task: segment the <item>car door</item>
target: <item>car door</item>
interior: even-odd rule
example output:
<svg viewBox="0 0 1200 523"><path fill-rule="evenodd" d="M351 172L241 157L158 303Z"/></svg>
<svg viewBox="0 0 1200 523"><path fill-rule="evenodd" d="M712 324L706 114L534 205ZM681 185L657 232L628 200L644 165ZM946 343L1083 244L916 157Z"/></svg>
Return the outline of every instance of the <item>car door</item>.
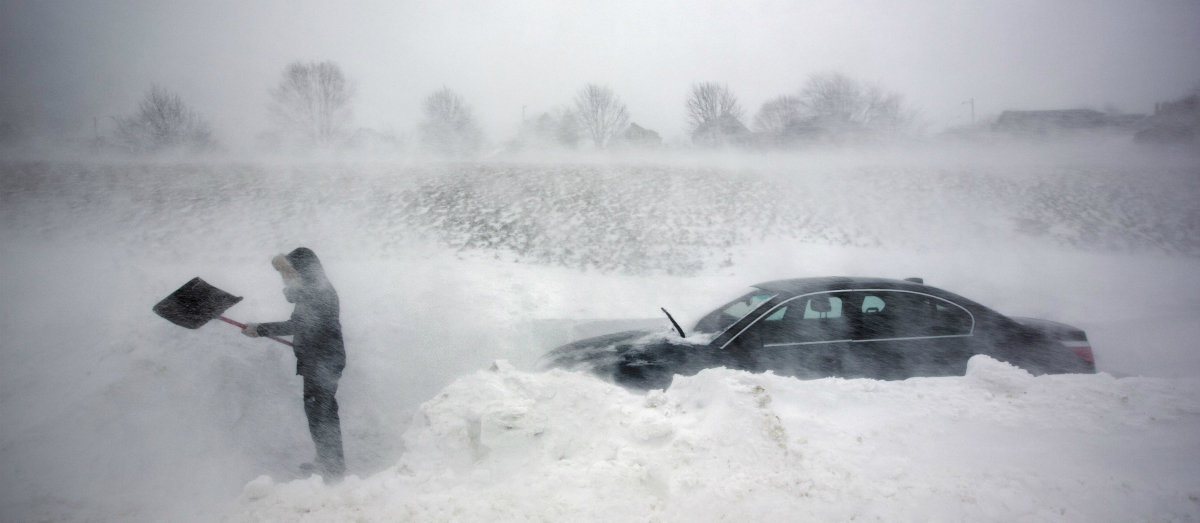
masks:
<svg viewBox="0 0 1200 523"><path fill-rule="evenodd" d="M856 291L847 295L847 306L851 307L850 317L857 315L857 330L853 342L843 358L843 371L846 377L862 377L880 379L903 379L915 376L963 375L970 354L968 340L973 331L973 317L968 310L948 300L920 292L881 289Z"/></svg>
<svg viewBox="0 0 1200 523"><path fill-rule="evenodd" d="M831 291L804 295L781 301L760 316L733 340L733 349L744 355L747 369L760 372L769 370L781 375L811 378L841 376L843 354L852 340L856 327L847 315L842 292Z"/></svg>

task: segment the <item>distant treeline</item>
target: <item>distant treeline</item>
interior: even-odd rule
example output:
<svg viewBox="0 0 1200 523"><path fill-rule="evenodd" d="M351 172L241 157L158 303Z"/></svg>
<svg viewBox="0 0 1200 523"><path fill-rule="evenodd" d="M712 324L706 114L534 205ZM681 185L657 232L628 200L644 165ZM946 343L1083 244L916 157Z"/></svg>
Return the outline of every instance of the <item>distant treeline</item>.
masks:
<svg viewBox="0 0 1200 523"><path fill-rule="evenodd" d="M814 74L797 91L770 99L750 118L729 86L713 82L694 83L681 106L688 123L689 148L781 148L808 142L839 142L873 140L903 135L911 130L917 112L906 106L901 95L839 73ZM411 143L398 135L354 127L355 87L336 62L296 62L286 65L277 84L271 91L269 130L259 135L258 148L268 151L302 151L316 149L355 149L420 152L454 158L470 158L482 153L486 140L471 107L461 95L446 86L428 95L422 103L423 118ZM664 146L660 135L633 122L625 103L609 86L588 83L566 104L527 119L497 148L511 151L631 149L652 149ZM215 151L221 146L208 121L185 103L179 95L160 85L152 85L134 113L117 119L115 130L102 136L97 130L93 146L98 150L118 150L133 154Z"/></svg>
<svg viewBox="0 0 1200 523"><path fill-rule="evenodd" d="M607 86L589 83L579 89L571 101L523 120L512 136L500 141L486 139L472 107L460 94L445 86L431 93L421 102L423 117L413 138L354 126L355 85L335 62L298 61L285 66L277 85L270 90L268 129L257 137L256 150L291 153L318 150L354 150L379 153L418 153L449 158L474 158L486 151L652 150L665 146L659 133L636 124L620 96ZM687 121L687 139L673 146L704 149L779 150L814 144L881 143L911 134L917 126L917 111L907 105L902 94L835 72L811 75L796 91L769 99L751 116L728 85L714 82L695 82L679 105ZM1046 135L1096 128L1121 128L1137 134L1139 142L1196 142L1200 137L1200 96L1200 90L1177 101L1158 104L1154 116L1111 114L1085 109L1038 111L1005 111L999 118L946 131L949 135L971 136L986 132ZM92 147L98 151L118 151L138 155L171 152L196 153L220 150L221 144L208 121L185 103L179 95L160 85L151 85L133 114L116 119L115 129L102 136L97 129ZM16 132L0 124L0 142Z"/></svg>

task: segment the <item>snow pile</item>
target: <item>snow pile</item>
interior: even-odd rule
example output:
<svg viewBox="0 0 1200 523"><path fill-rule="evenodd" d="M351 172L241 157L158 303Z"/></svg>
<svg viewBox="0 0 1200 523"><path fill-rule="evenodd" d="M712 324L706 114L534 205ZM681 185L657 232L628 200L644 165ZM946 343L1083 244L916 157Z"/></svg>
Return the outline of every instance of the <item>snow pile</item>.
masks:
<svg viewBox="0 0 1200 523"><path fill-rule="evenodd" d="M965 377L912 379L900 382L830 379L808 381L719 369L677 379L669 390L636 394L582 374L560 371L525 374L500 360L489 369L460 378L422 406L404 437L408 450L396 466L366 479L350 477L340 484L326 487L317 477L278 484L265 475L245 486L237 521L731 521L1067 521L1194 520L1200 516L1200 472L1193 466L1200 457L1200 382L1139 378L1115 379L1105 374L1034 377L1007 364L977 355Z"/></svg>

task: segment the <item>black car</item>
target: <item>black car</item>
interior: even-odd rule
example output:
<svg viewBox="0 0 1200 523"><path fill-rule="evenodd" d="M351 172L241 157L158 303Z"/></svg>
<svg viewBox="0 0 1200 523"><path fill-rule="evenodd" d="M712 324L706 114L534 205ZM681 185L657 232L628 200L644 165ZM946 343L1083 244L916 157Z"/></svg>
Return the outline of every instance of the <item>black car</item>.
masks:
<svg viewBox="0 0 1200 523"><path fill-rule="evenodd" d="M961 296L925 284L918 278L899 280L876 278L825 277L779 280L754 285L749 292L702 317L688 336L672 319L676 331L648 330L623 332L581 340L554 349L544 357L545 366L588 370L632 389L667 388L675 374L692 375L706 368L723 367L806 378L834 377L897 380L911 377L964 375L969 358L980 353L1036 373L1095 373L1094 357L1084 331L1064 324L1029 318L1010 318Z"/></svg>

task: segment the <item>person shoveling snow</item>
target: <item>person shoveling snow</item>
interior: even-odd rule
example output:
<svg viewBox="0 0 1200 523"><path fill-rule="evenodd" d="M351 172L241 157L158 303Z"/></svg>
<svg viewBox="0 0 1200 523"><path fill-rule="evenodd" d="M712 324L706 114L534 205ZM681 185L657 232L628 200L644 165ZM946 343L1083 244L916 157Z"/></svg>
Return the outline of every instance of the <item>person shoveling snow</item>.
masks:
<svg viewBox="0 0 1200 523"><path fill-rule="evenodd" d="M337 403L335 397L339 380L345 365L345 354L339 317L340 309L337 293L328 280L318 259L311 249L300 247L285 255L277 255L271 262L283 278L285 299L297 305L288 321L243 324L222 316L223 312L242 300L196 277L156 305L153 310L162 317L180 326L195 329L215 319L238 326L246 336L269 338L292 347L297 360L296 374L304 377L303 394L307 419L317 455L316 463L301 465L302 472L319 472L326 481L340 480L345 473L344 456ZM277 336L294 336L290 343Z"/></svg>
<svg viewBox="0 0 1200 523"><path fill-rule="evenodd" d="M278 255L272 261L274 268L281 273L285 286L283 292L287 301L297 304L289 320L280 322L260 323L248 323L241 332L250 337L292 335L297 363L296 374L304 377L303 398L310 431L317 452L316 467L302 466L305 471L313 467L328 481L341 479L345 471L338 407L335 397L339 380L345 365L345 354L339 317L339 299L315 253L308 248L300 247L286 255Z"/></svg>

